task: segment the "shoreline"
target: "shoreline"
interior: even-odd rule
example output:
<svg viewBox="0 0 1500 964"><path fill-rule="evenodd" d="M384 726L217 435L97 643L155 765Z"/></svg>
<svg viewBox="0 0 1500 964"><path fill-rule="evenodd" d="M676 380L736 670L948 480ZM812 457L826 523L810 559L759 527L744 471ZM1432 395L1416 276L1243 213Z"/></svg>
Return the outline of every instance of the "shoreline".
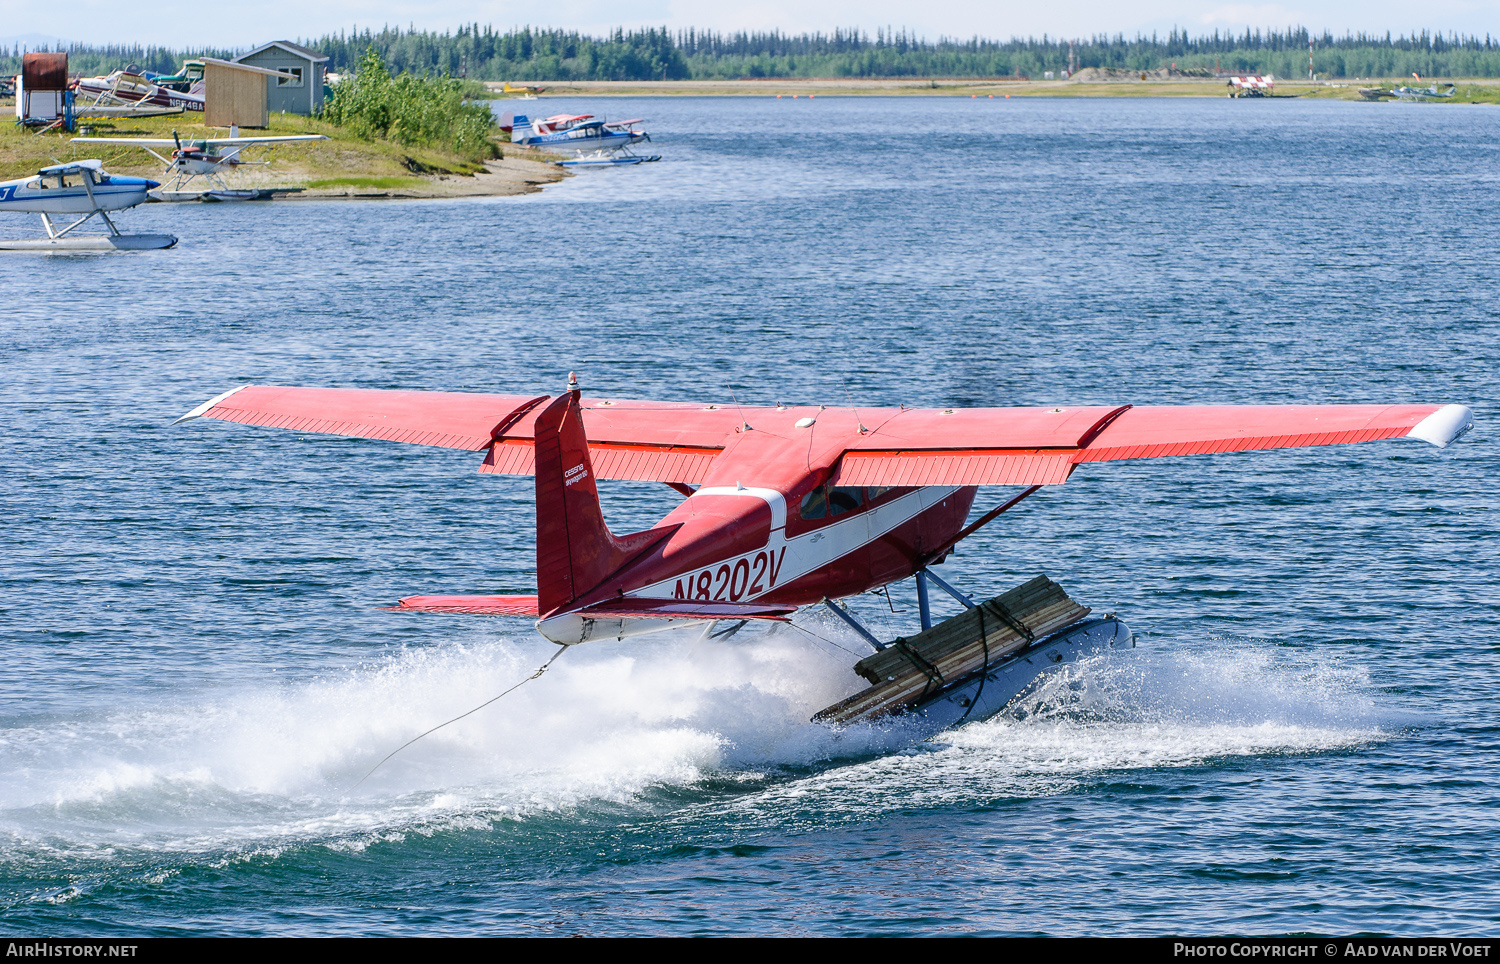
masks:
<svg viewBox="0 0 1500 964"><path fill-rule="evenodd" d="M514 196L535 192L571 174L551 163L557 155L496 141L496 157L482 160L424 147L407 147L388 141L363 141L344 130L314 118L274 115L267 130L246 130L245 135L317 133L329 137L322 141L266 145L250 149L246 164L224 174L229 189L262 191L264 200L453 198L471 196ZM108 171L124 176L142 176L164 182L163 163L136 146L71 143L73 135L57 132L39 134L8 124L0 126L0 180L31 176L42 167L79 159L98 158ZM226 136L229 131L202 126L202 115L181 114L151 117L81 120L78 136L168 138L179 131L183 140Z"/></svg>
<svg viewBox="0 0 1500 964"><path fill-rule="evenodd" d="M573 173L551 163L558 155L497 141L499 157L484 161L468 160L423 148L404 148L393 143L361 141L315 118L274 117L266 133L326 133L333 139L308 145L288 144L262 148L252 157L271 164L240 167L229 176L229 188L264 191L264 200L379 200L517 196L540 191L544 185L561 182ZM499 97L500 82L487 82L497 101L518 105L534 103L537 115L551 113L542 102L556 98L755 97L799 98L869 96L1004 98L1225 98L1229 88L1224 78L1182 76L1163 70L1101 77L1096 73L1063 80L1000 78L783 78L659 81L578 81L542 83L542 94L528 99ZM163 180L160 163L138 148L72 145L65 134L40 135L6 125L0 131L0 179L28 176L41 167L73 158L99 157L111 172ZM1370 78L1319 82L1279 82L1271 99L1296 98L1361 102L1360 87L1413 85L1413 80ZM102 136L163 136L180 127L184 140L228 133L200 126L192 114L89 124ZM1436 102L1451 104L1500 104L1500 77L1457 81L1456 96Z"/></svg>
<svg viewBox="0 0 1500 964"><path fill-rule="evenodd" d="M560 97L653 97L698 96L743 97L809 96L1076 97L1225 97L1228 91L1227 77L1168 76L1168 71L1145 71L1145 78L1122 76L1105 79L1073 79L1043 80L1003 78L770 78L711 80L526 82L545 88L536 101ZM1465 88L1489 102L1500 99L1500 78L1457 78L1415 81L1410 78L1353 78L1313 82L1289 79L1277 81L1276 93L1283 96L1360 100L1359 88L1455 82L1462 92L1455 102L1476 102L1460 99ZM500 101L523 103L531 101L501 95L502 82L485 82Z"/></svg>
<svg viewBox="0 0 1500 964"><path fill-rule="evenodd" d="M303 178L284 172L259 178L254 175L240 176L233 186L279 193L263 200L289 201L338 199L363 200L433 199L467 197L495 197L516 196L540 192L544 185L559 182L572 174L541 158L514 157L524 149L503 145L505 157L484 162L485 170L468 174L434 174L385 177ZM342 180L349 183L317 183Z"/></svg>

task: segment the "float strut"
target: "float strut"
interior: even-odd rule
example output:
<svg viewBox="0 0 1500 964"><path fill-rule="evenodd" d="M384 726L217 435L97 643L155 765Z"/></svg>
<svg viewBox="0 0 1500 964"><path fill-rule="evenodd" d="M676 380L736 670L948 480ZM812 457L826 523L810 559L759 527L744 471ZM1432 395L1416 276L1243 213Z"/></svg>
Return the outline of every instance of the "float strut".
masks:
<svg viewBox="0 0 1500 964"><path fill-rule="evenodd" d="M850 613L843 607L830 599L824 599L824 605L866 640L878 651L887 648L885 644L879 640Z"/></svg>
<svg viewBox="0 0 1500 964"><path fill-rule="evenodd" d="M916 585L921 627L923 631L930 629L932 625L927 582L927 570L919 570L915 575Z"/></svg>
<svg viewBox="0 0 1500 964"><path fill-rule="evenodd" d="M968 609L976 608L971 598L953 587L935 573L928 571L924 571L926 576L932 580L937 586L946 592Z"/></svg>

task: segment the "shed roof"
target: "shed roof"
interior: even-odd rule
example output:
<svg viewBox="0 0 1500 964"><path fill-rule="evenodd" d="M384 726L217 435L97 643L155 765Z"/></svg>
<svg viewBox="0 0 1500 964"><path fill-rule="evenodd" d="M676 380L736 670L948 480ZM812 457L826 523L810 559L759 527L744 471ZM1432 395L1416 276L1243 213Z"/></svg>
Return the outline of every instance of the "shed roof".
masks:
<svg viewBox="0 0 1500 964"><path fill-rule="evenodd" d="M263 74L280 78L295 79L295 75L266 68L208 57L204 57L199 60L206 65L213 65L238 70Z"/></svg>
<svg viewBox="0 0 1500 964"><path fill-rule="evenodd" d="M274 47L316 63L327 62L330 58L313 50L285 40L279 40L266 43L234 59L240 61Z"/></svg>

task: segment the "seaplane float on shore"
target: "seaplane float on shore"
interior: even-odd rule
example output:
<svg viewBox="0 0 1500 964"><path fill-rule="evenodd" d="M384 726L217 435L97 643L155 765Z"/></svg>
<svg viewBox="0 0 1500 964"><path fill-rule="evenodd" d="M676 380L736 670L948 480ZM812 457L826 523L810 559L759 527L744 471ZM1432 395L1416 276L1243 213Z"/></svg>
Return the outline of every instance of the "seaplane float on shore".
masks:
<svg viewBox="0 0 1500 964"><path fill-rule="evenodd" d="M205 418L309 432L442 446L483 453L480 472L534 477L537 593L521 595L413 595L400 600L394 611L525 617L546 639L565 647L697 625L708 638L726 638L753 620L788 621L801 607L824 606L867 642L871 651L853 667L869 685L814 716L835 724L913 713L944 726L993 714L1047 669L1133 643L1129 630L1113 615L1095 619L1044 576L988 601L977 602L931 571L961 541L1044 486L1067 483L1078 468L1101 461L1414 437L1444 447L1470 429L1474 414L1463 405L1150 406L942 409L866 409L585 399L571 375L566 393L553 397L376 390L248 386L228 391L190 410L179 422ZM599 478L661 482L684 497L656 526L619 536L606 526L596 484ZM879 639L837 600L915 578L921 630L892 642ZM1021 486L1020 493L968 522L979 485ZM961 601L964 613L934 625L928 596L930 584Z"/></svg>
<svg viewBox="0 0 1500 964"><path fill-rule="evenodd" d="M650 140L650 134L635 128L644 121L640 118L614 122L597 121L592 115L558 115L534 122L525 115L514 115L510 120L511 142L521 146L536 147L552 151L574 151L573 157L553 162L559 166L574 168L628 166L661 160L659 155L636 155L628 149L632 146Z"/></svg>
<svg viewBox="0 0 1500 964"><path fill-rule="evenodd" d="M234 201L253 200L264 195L257 189L238 190L230 188L222 179L222 173L242 165L264 165L270 162L241 160L240 155L247 148L272 144L327 140L322 134L240 137L235 129L226 137L190 139L185 144L174 129L172 138L136 138L74 137L72 143L131 146L139 147L165 165L163 177L171 180L151 191L150 197L160 201ZM209 186L193 188L193 182L201 177ZM154 148L172 149L169 157L157 152Z"/></svg>
<svg viewBox="0 0 1500 964"><path fill-rule="evenodd" d="M47 234L46 238L0 239L0 250L49 251L101 251L159 249L172 247L178 240L175 236L162 234L122 234L108 214L143 204L151 190L159 186L158 182L143 178L114 175L104 172L101 160L89 159L42 168L34 175L0 183L0 212L39 213ZM72 233L95 216L100 217L110 232L105 235L76 235ZM82 215L61 228L53 221L54 216L68 217Z"/></svg>

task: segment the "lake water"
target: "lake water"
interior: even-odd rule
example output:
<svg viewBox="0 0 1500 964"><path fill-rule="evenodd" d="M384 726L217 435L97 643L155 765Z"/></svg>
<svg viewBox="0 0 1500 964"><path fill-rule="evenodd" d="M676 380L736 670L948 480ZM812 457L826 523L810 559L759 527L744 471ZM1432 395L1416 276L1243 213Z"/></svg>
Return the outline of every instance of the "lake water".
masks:
<svg viewBox="0 0 1500 964"><path fill-rule="evenodd" d="M584 174L522 199L141 207L119 217L125 229L180 234L173 251L94 257L10 256L0 277L0 647L0 931L18 935L432 935L1490 933L1500 917L1500 655L1494 403L1499 386L1500 108L1278 100L763 99L543 100L526 108L648 118L660 164ZM966 542L941 573L987 596L1042 572L1136 630L1138 649L1081 665L1005 715L927 740L898 724L833 731L808 723L811 712L863 685L848 671L856 641L813 613L790 629L701 643L695 631L578 648L515 694L413 746L349 789L389 749L513 685L553 651L523 620L399 616L376 608L412 592L531 591L534 549L530 480L479 475L474 453L172 419L210 396L244 383L558 393L572 369L590 392L620 397L925 406L1165 403L1467 402L1480 421L1446 451L1412 441L1089 465ZM677 500L665 486L613 483L604 495L616 531L648 526ZM852 606L889 635L915 626L910 585Z"/></svg>

